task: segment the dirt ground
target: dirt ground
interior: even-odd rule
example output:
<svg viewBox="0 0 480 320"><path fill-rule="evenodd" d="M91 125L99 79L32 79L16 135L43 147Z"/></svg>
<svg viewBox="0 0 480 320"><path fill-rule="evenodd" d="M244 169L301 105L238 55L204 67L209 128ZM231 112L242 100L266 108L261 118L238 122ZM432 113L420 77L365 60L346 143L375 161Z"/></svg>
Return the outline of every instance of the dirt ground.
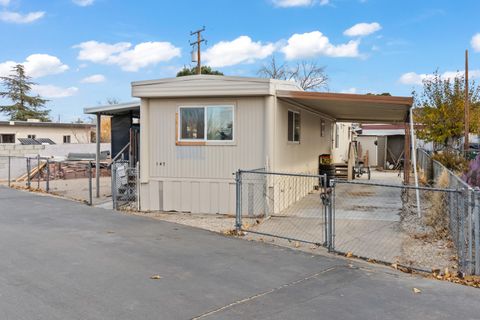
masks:
<svg viewBox="0 0 480 320"><path fill-rule="evenodd" d="M55 195L78 201L82 201L84 202L89 200L89 183L88 178L77 178L79 179L51 180L49 183L51 193ZM95 178L92 180L93 196L93 203L94 205L111 200L111 177L100 177L100 198L96 198ZM33 180L31 183L31 188L35 190L38 189L42 191L46 191L46 182ZM11 184L13 187L26 188L26 182L13 182ZM2 182L3 186L8 184L6 182Z"/></svg>

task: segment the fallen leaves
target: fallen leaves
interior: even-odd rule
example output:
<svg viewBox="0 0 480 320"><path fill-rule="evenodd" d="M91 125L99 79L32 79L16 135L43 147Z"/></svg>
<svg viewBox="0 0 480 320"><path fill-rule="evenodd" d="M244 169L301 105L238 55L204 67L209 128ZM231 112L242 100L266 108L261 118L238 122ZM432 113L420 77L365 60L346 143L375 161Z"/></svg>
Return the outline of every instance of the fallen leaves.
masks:
<svg viewBox="0 0 480 320"><path fill-rule="evenodd" d="M161 276L157 274L158 275L152 275L150 278L150 279L154 280L158 280L163 278Z"/></svg>
<svg viewBox="0 0 480 320"><path fill-rule="evenodd" d="M416 294L418 294L422 292L421 290L417 288L413 288L413 292Z"/></svg>
<svg viewBox="0 0 480 320"><path fill-rule="evenodd" d="M353 257L353 253L352 252L348 252L344 255L348 258L349 258Z"/></svg>

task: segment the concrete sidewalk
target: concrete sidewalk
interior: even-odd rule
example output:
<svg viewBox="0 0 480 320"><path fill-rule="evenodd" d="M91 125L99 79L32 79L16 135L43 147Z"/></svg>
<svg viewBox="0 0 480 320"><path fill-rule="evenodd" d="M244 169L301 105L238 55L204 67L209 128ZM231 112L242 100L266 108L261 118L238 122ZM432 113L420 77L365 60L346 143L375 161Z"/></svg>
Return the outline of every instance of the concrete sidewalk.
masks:
<svg viewBox="0 0 480 320"><path fill-rule="evenodd" d="M0 187L0 319L289 319L478 319L480 291L450 283L428 280L396 272L390 269L334 257L312 255L270 245L226 237L210 232L179 225L87 206L74 202ZM413 287L423 290L420 294L413 294ZM151 280L151 275L161 275L160 280Z"/></svg>

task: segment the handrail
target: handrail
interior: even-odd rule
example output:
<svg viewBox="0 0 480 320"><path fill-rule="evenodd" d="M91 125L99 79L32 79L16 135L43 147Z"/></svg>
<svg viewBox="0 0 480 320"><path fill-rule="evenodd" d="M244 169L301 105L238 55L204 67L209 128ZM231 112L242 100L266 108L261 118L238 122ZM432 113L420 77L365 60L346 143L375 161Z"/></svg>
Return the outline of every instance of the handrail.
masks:
<svg viewBox="0 0 480 320"><path fill-rule="evenodd" d="M118 159L121 154L123 154L126 149L130 146L130 142L128 142L117 154L113 159L112 157L112 160L110 164L107 166L109 167L111 166L113 162L114 162Z"/></svg>

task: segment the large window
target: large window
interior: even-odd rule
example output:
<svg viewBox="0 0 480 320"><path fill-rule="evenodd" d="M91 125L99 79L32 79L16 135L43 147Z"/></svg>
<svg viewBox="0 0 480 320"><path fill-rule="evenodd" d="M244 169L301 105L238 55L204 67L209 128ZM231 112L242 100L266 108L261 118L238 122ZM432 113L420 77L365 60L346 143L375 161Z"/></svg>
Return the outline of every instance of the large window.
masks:
<svg viewBox="0 0 480 320"><path fill-rule="evenodd" d="M234 115L234 107L231 105L218 105L214 106L206 106L184 107L179 107L180 125L179 131L180 140L185 141L233 141Z"/></svg>
<svg viewBox="0 0 480 320"><path fill-rule="evenodd" d="M300 142L300 113L298 112L289 110L288 113L288 141L291 142Z"/></svg>

